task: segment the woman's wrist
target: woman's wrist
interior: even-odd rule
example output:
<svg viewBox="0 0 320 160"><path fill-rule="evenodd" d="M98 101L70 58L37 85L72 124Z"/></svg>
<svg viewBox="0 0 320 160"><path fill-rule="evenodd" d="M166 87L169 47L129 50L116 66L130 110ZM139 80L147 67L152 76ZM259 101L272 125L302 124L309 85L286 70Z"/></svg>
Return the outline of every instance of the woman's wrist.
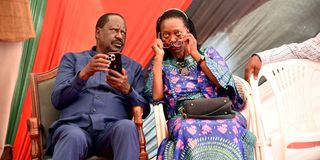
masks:
<svg viewBox="0 0 320 160"><path fill-rule="evenodd" d="M162 61L164 57L164 54L155 54L154 58L155 62L157 60L158 62L158 60Z"/></svg>
<svg viewBox="0 0 320 160"><path fill-rule="evenodd" d="M199 66L205 61L205 57L202 55L200 55L200 59L197 61L196 61L198 66Z"/></svg>
<svg viewBox="0 0 320 160"><path fill-rule="evenodd" d="M164 58L156 58L155 56L154 60L153 64L154 62L154 65L162 65L163 59Z"/></svg>
<svg viewBox="0 0 320 160"><path fill-rule="evenodd" d="M198 61L200 60L202 55L197 51L196 53L191 54L191 55L196 62L200 62Z"/></svg>

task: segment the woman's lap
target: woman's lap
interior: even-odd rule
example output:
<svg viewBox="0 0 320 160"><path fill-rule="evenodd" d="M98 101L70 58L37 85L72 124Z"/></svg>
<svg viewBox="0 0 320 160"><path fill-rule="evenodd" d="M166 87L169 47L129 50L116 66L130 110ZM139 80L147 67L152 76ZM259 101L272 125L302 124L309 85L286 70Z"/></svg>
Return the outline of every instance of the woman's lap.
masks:
<svg viewBox="0 0 320 160"><path fill-rule="evenodd" d="M253 134L247 131L246 126L246 121L242 116L238 114L239 115L232 119L216 120L210 120L188 119L178 118L167 122L170 135L168 139L164 140L159 148L158 153L158 159L199 159L214 158L210 156L213 156L218 159L220 158L237 159L251 159L252 156L248 153L253 153L253 147L255 142L255 138Z"/></svg>

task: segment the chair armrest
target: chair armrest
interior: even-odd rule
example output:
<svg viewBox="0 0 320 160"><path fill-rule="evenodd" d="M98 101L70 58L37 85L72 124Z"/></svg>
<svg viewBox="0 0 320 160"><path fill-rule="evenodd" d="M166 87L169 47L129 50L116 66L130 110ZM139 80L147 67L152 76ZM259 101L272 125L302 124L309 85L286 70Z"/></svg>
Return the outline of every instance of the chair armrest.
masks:
<svg viewBox="0 0 320 160"><path fill-rule="evenodd" d="M137 128L139 136L140 152L140 160L146 160L148 159L148 155L146 151L146 142L143 130L142 128L143 124L142 116L143 114L143 108L139 106L134 106L133 108L133 112L134 122Z"/></svg>
<svg viewBox="0 0 320 160"><path fill-rule="evenodd" d="M31 149L30 153L31 157L32 160L39 159L41 159L41 151L39 130L39 126L38 119L34 117L27 119L27 125L31 140Z"/></svg>
<svg viewBox="0 0 320 160"><path fill-rule="evenodd" d="M287 142L289 143L284 144L288 147L286 148L294 148L298 149L305 148L310 148L320 146L320 135L317 133L306 133L302 135L293 136L287 139Z"/></svg>
<svg viewBox="0 0 320 160"><path fill-rule="evenodd" d="M157 146L159 146L163 139L167 138L168 136L168 129L166 124L166 120L164 114L163 108L163 104L156 104L158 105L153 105L154 110L154 114L156 127Z"/></svg>

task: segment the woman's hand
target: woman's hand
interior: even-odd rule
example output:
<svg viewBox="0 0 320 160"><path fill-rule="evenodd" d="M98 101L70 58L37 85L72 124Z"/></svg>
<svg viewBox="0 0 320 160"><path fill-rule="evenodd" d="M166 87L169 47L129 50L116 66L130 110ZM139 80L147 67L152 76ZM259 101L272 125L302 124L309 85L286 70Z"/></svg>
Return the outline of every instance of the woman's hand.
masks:
<svg viewBox="0 0 320 160"><path fill-rule="evenodd" d="M191 33L187 33L184 37L184 42L186 43L187 53L184 54L186 55L190 54L196 62L199 62L201 58L201 54L199 52L197 48L197 41Z"/></svg>
<svg viewBox="0 0 320 160"><path fill-rule="evenodd" d="M152 48L155 53L153 68L153 72L154 72L153 76L153 80L152 91L153 100L156 101L163 99L164 95L163 92L164 88L163 90L162 72L162 64L165 52L164 53L163 46L163 42L159 39L155 39L153 43Z"/></svg>
<svg viewBox="0 0 320 160"><path fill-rule="evenodd" d="M155 53L155 60L157 59L162 60L164 56L165 53L163 47L163 42L159 39L155 39L152 45L152 49Z"/></svg>
<svg viewBox="0 0 320 160"><path fill-rule="evenodd" d="M197 54L199 54L197 47L197 41L191 33L186 33L186 36L185 34L183 39L186 44L187 52L187 54L191 54L192 57L197 57Z"/></svg>

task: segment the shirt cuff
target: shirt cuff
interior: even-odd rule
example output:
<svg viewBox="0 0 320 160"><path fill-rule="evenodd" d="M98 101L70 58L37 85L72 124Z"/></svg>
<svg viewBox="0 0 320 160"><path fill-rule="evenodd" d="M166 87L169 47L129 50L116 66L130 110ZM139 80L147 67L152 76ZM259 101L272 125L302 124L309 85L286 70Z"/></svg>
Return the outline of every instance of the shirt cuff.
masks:
<svg viewBox="0 0 320 160"><path fill-rule="evenodd" d="M129 94L125 95L125 99L126 97L128 101L132 106L139 106L139 99L138 101L139 97L139 95L132 87L132 90Z"/></svg>
<svg viewBox="0 0 320 160"><path fill-rule="evenodd" d="M270 51L268 50L261 52L251 55L254 56L252 55L257 55L259 58L262 64L262 65L267 64L269 59L268 58L267 56Z"/></svg>
<svg viewBox="0 0 320 160"><path fill-rule="evenodd" d="M83 90L82 89L85 85L87 81L88 80L83 80L79 78L79 75L80 71L79 71L74 78L73 78L71 83L74 88L79 91Z"/></svg>

